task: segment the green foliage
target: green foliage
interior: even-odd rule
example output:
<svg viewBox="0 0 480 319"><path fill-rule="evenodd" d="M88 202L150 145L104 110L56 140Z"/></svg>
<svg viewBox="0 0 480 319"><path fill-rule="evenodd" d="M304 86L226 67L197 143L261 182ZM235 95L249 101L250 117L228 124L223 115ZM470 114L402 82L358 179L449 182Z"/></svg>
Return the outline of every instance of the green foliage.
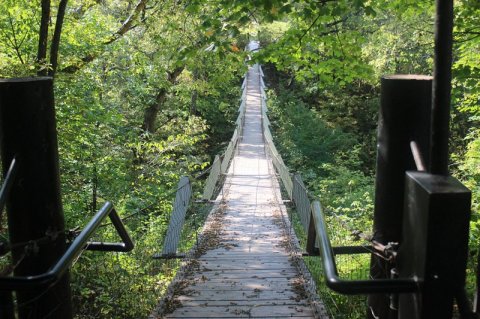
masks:
<svg viewBox="0 0 480 319"><path fill-rule="evenodd" d="M459 168L459 174L467 187L472 191L472 215L470 239L471 244L474 250L478 249L478 244L480 241L480 131L477 131L469 137L469 141L462 164Z"/></svg>
<svg viewBox="0 0 480 319"><path fill-rule="evenodd" d="M351 137L328 126L317 112L309 109L301 102L296 99L295 96L281 96L277 99L270 93L270 100L269 109L272 116L272 122L280 142L279 146L281 154L285 154L294 168L300 167L305 164L314 165L332 161L337 154L342 151L346 151L352 146Z"/></svg>
<svg viewBox="0 0 480 319"><path fill-rule="evenodd" d="M0 2L0 36L0 77L5 77L14 74L17 76L25 76L31 74L34 69L34 63L36 48L38 41L37 21L39 17L37 8L39 4L35 1L23 0L19 1L11 0Z"/></svg>

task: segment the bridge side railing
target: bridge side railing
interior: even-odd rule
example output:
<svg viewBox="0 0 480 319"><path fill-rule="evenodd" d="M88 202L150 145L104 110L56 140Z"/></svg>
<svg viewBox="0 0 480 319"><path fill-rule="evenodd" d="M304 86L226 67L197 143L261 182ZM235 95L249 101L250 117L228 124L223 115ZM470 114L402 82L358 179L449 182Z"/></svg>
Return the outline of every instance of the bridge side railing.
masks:
<svg viewBox="0 0 480 319"><path fill-rule="evenodd" d="M212 164L211 167L210 173L205 183L205 184L203 192L202 199L207 200L211 199L214 193L217 182L221 175L221 160L219 156L220 155L216 155Z"/></svg>
<svg viewBox="0 0 480 319"><path fill-rule="evenodd" d="M358 246L346 246L332 247L328 234L324 214L320 202L310 195L302 180L300 174L291 174L275 146L269 126L267 111L265 87L261 66L258 66L260 80L262 103L261 109L262 115L263 133L267 151L289 197L294 205L303 228L307 237L306 250L309 255L320 255L322 260L322 267L326 284L332 290L344 294L395 293L416 292L422 283L418 280L413 278L401 279L349 280L340 278L337 268L335 256L343 254L351 255L356 254L369 254L375 251L389 253L384 245L372 241L372 247Z"/></svg>
<svg viewBox="0 0 480 319"><path fill-rule="evenodd" d="M270 121L268 120L266 103L265 84L263 80L263 73L262 69L260 65L258 65L258 69L260 78L261 100L262 105L261 106L262 118L263 134L265 142L265 148L269 155L276 170L279 175L286 190L290 199L292 199L292 193L293 187L292 178L289 170L287 166L286 166L273 141L273 138L270 129Z"/></svg>
<svg viewBox="0 0 480 319"><path fill-rule="evenodd" d="M295 206L305 233L308 233L309 229L310 220L311 214L311 205L310 196L304 184L300 174L294 174L292 179L293 183L292 192L292 201Z"/></svg>
<svg viewBox="0 0 480 319"><path fill-rule="evenodd" d="M247 72L243 80L241 97L238 112L238 116L236 120L236 127L225 151L222 155L216 155L211 166L198 176L201 176L208 171L208 176L205 182L201 198L202 200L207 201L211 200L214 195L219 183L228 170L235 151L237 148L242 135L246 108L247 88ZM190 178L186 176L182 176L178 184L173 209L170 216L168 229L163 244L162 253L154 255L154 258L182 258L185 256L177 253L178 244L180 240L181 233L185 220L186 213L192 201L192 187Z"/></svg>

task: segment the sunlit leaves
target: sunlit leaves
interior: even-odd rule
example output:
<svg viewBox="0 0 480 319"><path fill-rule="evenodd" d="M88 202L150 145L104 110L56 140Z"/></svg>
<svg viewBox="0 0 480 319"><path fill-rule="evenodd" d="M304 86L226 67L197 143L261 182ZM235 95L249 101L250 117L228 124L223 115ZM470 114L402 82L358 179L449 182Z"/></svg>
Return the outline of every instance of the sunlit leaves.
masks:
<svg viewBox="0 0 480 319"><path fill-rule="evenodd" d="M24 76L33 73L34 66L33 65L36 47L38 40L38 28L37 21L39 18L39 13L37 9L38 4L37 1L31 1L25 0L19 1L8 0L0 2L0 76L4 77L13 75Z"/></svg>

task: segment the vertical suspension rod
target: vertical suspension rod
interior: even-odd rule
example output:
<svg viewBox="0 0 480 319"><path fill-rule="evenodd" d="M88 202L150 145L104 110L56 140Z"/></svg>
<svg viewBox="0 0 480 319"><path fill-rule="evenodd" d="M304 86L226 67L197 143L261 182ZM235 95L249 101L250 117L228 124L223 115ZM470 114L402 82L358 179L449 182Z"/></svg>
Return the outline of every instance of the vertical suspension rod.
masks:
<svg viewBox="0 0 480 319"><path fill-rule="evenodd" d="M452 46L453 40L453 0L436 0L435 35L435 48L433 88L432 91L432 131L431 144L430 173L435 174L448 175L448 159L449 155L448 148L449 131L450 109L451 87Z"/></svg>

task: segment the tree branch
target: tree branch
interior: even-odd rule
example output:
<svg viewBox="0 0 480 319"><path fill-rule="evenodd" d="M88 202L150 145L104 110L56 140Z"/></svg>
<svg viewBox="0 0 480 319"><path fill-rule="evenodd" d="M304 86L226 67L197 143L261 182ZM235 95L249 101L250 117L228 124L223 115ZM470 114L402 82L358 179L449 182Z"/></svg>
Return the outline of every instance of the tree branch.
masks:
<svg viewBox="0 0 480 319"><path fill-rule="evenodd" d="M14 27L11 15L12 14L8 13L9 23L12 33L13 40L9 38L6 34L5 37L10 44L11 44L15 51L17 56L22 64L24 64L24 61L21 55L20 50L20 46L22 45L23 41L23 39L20 44L18 44L15 27Z"/></svg>
<svg viewBox="0 0 480 319"><path fill-rule="evenodd" d="M61 0L59 4L57 16L56 20L54 33L51 46L50 55L50 62L51 68L48 72L49 76L54 76L57 69L58 63L58 54L61 35L64 19L67 4L68 0Z"/></svg>
<svg viewBox="0 0 480 319"><path fill-rule="evenodd" d="M90 3L87 5L83 4L78 7L77 8L72 10L72 16L77 19L79 19L83 17L88 10L96 5L100 4L103 1L101 0L94 0L94 2Z"/></svg>
<svg viewBox="0 0 480 319"><path fill-rule="evenodd" d="M148 0L140 0L137 4L135 8L128 18L127 18L119 29L114 33L110 39L105 42L105 44L109 44L117 40L129 31L134 28L133 24L137 19L137 18L145 9Z"/></svg>
<svg viewBox="0 0 480 319"><path fill-rule="evenodd" d="M303 39L309 32L316 23L318 20L322 15L322 13L319 13L312 23L310 25L303 33L300 37L299 39L299 43L300 47L302 45L302 41Z"/></svg>
<svg viewBox="0 0 480 319"><path fill-rule="evenodd" d="M327 29L328 28L335 27L335 29L333 30L323 32L319 34L319 36L323 36L338 32L337 24L344 23L349 17L350 16L346 16L340 20L336 20L330 23L326 24ZM321 16L323 14L321 13L320 12L312 23L304 32L300 37L299 40L299 45L301 48L303 38L309 33L312 28L316 23Z"/></svg>
<svg viewBox="0 0 480 319"><path fill-rule="evenodd" d="M140 14L145 8L148 0L140 0L135 7L133 11L129 16L123 23L121 27L114 33L112 35L108 40L103 43L104 46L112 43L118 40L128 32L136 27L134 24ZM80 59L81 63L77 64L70 65L60 70L66 73L74 73L78 71L90 62L94 60L98 57L99 53L90 53Z"/></svg>

